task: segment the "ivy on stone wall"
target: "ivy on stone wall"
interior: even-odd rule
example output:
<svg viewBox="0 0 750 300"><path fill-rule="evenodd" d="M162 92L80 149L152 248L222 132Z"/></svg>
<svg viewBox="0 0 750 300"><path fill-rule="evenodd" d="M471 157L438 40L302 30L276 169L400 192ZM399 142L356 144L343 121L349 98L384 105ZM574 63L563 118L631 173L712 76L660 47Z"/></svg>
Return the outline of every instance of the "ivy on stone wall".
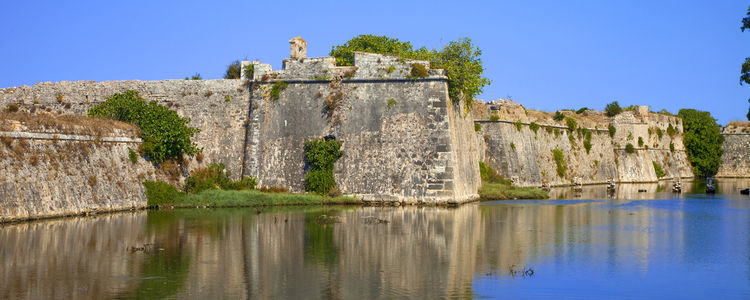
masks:
<svg viewBox="0 0 750 300"><path fill-rule="evenodd" d="M343 153L340 151L341 143L333 139L316 139L305 142L305 158L311 169L306 175L305 180L305 189L310 192L314 192L321 195L328 193L336 187L333 171L334 163Z"/></svg>

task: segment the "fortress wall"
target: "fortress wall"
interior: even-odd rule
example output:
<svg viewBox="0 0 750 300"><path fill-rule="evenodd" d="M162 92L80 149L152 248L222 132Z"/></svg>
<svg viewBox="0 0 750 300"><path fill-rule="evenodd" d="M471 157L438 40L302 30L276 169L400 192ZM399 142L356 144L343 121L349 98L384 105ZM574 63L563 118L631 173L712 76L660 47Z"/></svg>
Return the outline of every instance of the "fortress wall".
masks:
<svg viewBox="0 0 750 300"><path fill-rule="evenodd" d="M129 90L137 90L141 97L167 105L181 116L191 118L190 126L202 129L193 140L204 149L205 162L223 162L236 178L240 176L245 133L245 126L248 114L249 102L247 90L239 80L221 80L178 80L140 81L136 80L95 82L91 81L65 81L54 83L45 82L29 86L15 87L0 89L0 109L5 109L10 103L20 104L22 111L48 111L62 114L85 115L90 107L105 101L111 95Z"/></svg>
<svg viewBox="0 0 750 300"><path fill-rule="evenodd" d="M723 135L725 139L723 143L723 148L724 152L721 158L722 162L717 173L716 177L750 177L750 133L728 133L725 128Z"/></svg>
<svg viewBox="0 0 750 300"><path fill-rule="evenodd" d="M141 141L131 136L120 136L101 138L89 136L20 132L2 132L0 147L0 221L78 214L91 211L101 211L120 210L146 206L146 200L142 181L155 178L154 166L140 158L134 164L128 158L128 148L137 148Z"/></svg>
<svg viewBox="0 0 750 300"><path fill-rule="evenodd" d="M342 144L343 156L336 162L334 173L339 188L344 192L370 201L441 202L464 201L475 198L479 184L478 163L479 152L475 137L466 133L471 126L471 118L455 111L447 95L447 84L444 78L430 78L419 80L356 80L305 82L291 82L276 101L269 96L272 82L258 83L253 90L250 134L245 167L249 174L258 176L261 186L284 186L296 191L303 191L306 168L304 157L304 141L333 134ZM326 112L325 101L328 96L341 95L339 106L330 117Z"/></svg>
<svg viewBox="0 0 750 300"><path fill-rule="evenodd" d="M481 133L484 138L484 161L508 179L516 179L516 183L521 186L539 186L544 182L554 185L570 184L578 177L583 184L605 183L609 178L619 182L658 182L652 161L659 163L666 175L660 179L685 178L692 178L693 174L682 143L682 124L679 118L668 116L652 114L641 116L633 112L623 112L611 121L616 129L614 137L610 137L608 130L589 128L592 132L591 149L587 154L583 144L583 136L576 132L572 133L575 139L571 142L568 130L561 126L541 126L536 134L529 127L529 123L522 123L520 132L512 120L491 121L487 120L476 121L481 127ZM564 177L557 176L552 149L561 149L568 169ZM671 123L678 133L671 137L667 133L666 129ZM635 153L627 153L624 146L628 143L634 144ZM657 138L656 127L663 131L662 139ZM642 137L644 143L643 147L638 147L638 137ZM669 143L674 143L675 151L670 151ZM556 136L554 127L560 133Z"/></svg>
<svg viewBox="0 0 750 300"><path fill-rule="evenodd" d="M481 130L485 143L485 161L507 179L515 178L518 186L540 186L544 181L552 185L564 185L572 183L577 176L583 184L605 183L610 178L617 178L617 172L614 153L611 146L611 139L607 132L592 133L591 150L587 154L583 144L583 136L573 133L575 139L572 143L569 138L569 133L566 129L541 126L536 133L529 128L528 124L524 124L519 131L511 121L475 121L481 125ZM552 151L559 148L563 154L567 168L564 177L558 176Z"/></svg>

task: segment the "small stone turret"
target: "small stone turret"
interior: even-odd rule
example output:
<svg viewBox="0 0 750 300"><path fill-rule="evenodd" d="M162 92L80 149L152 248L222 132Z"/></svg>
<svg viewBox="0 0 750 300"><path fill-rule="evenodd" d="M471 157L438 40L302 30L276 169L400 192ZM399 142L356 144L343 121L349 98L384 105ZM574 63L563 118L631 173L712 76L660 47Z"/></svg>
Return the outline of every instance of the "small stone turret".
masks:
<svg viewBox="0 0 750 300"><path fill-rule="evenodd" d="M306 57L306 41L301 38L300 36L294 38L289 41L290 45L290 58L292 59L296 59L298 60L307 58Z"/></svg>

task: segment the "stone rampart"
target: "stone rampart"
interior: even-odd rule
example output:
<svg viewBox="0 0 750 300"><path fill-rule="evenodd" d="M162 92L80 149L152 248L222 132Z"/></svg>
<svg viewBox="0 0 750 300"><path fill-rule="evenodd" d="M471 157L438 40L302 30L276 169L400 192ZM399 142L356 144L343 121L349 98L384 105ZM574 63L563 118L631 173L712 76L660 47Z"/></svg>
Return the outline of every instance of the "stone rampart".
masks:
<svg viewBox="0 0 750 300"><path fill-rule="evenodd" d="M514 180L515 184L521 186L539 186L543 183L554 185L567 185L578 181L583 184L602 184L611 179L617 182L655 182L659 180L656 176L653 163L658 163L667 175L661 179L684 178L693 177L682 143L682 124L679 118L649 113L624 112L605 123L582 118L581 123L598 126L586 129L591 132L591 149L587 152L584 145L585 133L578 130L571 132L563 125L542 123L550 117L536 112L524 112L523 108L507 100L489 109L498 110L502 116L515 116L519 120L477 120L485 142L483 160L505 177ZM557 165L552 152L557 149L561 151L566 168L565 174L560 177L557 172ZM611 137L607 128L609 123L616 127L615 135ZM626 153L625 146L629 143L634 145L634 153ZM666 131L671 123L676 132L671 137ZM533 120L539 127L536 132L532 130L530 125ZM638 145L638 136L643 140L643 146ZM657 132L657 128L662 131L661 138ZM574 119L577 114L567 114ZM674 150L670 149L670 143L674 145Z"/></svg>
<svg viewBox="0 0 750 300"><path fill-rule="evenodd" d="M717 173L716 177L735 177L739 178L750 177L750 122L733 122L723 128L722 135L724 136L722 162Z"/></svg>
<svg viewBox="0 0 750 300"><path fill-rule="evenodd" d="M202 129L193 140L202 148L206 161L224 163L236 179L241 173L246 120L248 116L249 102L247 90L240 80L173 80L147 81L130 80L126 81L106 81L102 82L82 81L73 82L65 81L55 83L43 82L35 85L0 89L0 110L11 104L19 105L21 111L37 112L44 111L61 114L86 115L89 108L104 101L113 94L131 90L138 91L141 97L167 105L181 116L191 118L190 126Z"/></svg>
<svg viewBox="0 0 750 300"><path fill-rule="evenodd" d="M332 60L318 59L306 59L302 61L285 61L285 70L258 73L259 67L255 69L247 153L245 164L246 175L258 176L261 186L284 186L296 191L304 191L304 178L307 168L304 156L304 141L331 135L343 143L342 150L344 154L336 163L334 172L339 188L345 193L370 201L426 202L433 203L464 202L476 198L480 181L477 167L480 153L474 132L471 116L456 110L447 93L447 78L442 75L441 70L430 70L431 77L417 79L405 78L404 72L417 62L378 55L355 53L354 67L335 67ZM271 91L275 83L282 80L288 84L276 100L272 98ZM294 70L303 64L324 65L328 67L298 68L318 71L318 73L305 73ZM321 78L326 74L342 74L328 79Z"/></svg>
<svg viewBox="0 0 750 300"><path fill-rule="evenodd" d="M16 132L0 132L0 214L0 221L10 221L15 220L137 208L146 206L146 201L142 182L147 179L153 180L156 175L152 165L140 158L134 163L129 160L129 149L136 149L141 141L133 136L98 137L67 134Z"/></svg>

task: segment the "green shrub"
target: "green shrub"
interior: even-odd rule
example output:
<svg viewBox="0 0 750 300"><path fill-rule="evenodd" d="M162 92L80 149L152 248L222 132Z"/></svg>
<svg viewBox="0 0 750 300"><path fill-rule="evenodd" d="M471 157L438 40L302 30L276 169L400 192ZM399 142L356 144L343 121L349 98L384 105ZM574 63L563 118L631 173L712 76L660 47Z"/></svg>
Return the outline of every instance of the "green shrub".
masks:
<svg viewBox="0 0 750 300"><path fill-rule="evenodd" d="M225 79L239 79L241 75L241 63L239 60L235 60L228 65L224 76Z"/></svg>
<svg viewBox="0 0 750 300"><path fill-rule="evenodd" d="M138 154L134 151L132 149L128 148L128 157L132 164L133 162L133 164L137 163L138 159Z"/></svg>
<svg viewBox="0 0 750 300"><path fill-rule="evenodd" d="M628 143L625 148L626 152L629 153L634 153L635 151L635 150L634 146L630 143Z"/></svg>
<svg viewBox="0 0 750 300"><path fill-rule="evenodd" d="M518 131L520 132L522 128L522 122L519 120L514 123L514 124L517 130Z"/></svg>
<svg viewBox="0 0 750 300"><path fill-rule="evenodd" d="M577 126L577 122L576 119L568 117L567 119L566 117L566 124L568 128L569 132L571 132L571 133L576 130Z"/></svg>
<svg viewBox="0 0 750 300"><path fill-rule="evenodd" d="M273 100L278 100L280 97L280 93L288 87L288 83L284 81L276 81L272 86L270 95Z"/></svg>
<svg viewBox="0 0 750 300"><path fill-rule="evenodd" d="M428 72L426 68L423 64L417 63L413 63L411 66L410 78L416 79L421 78L425 78L429 76Z"/></svg>
<svg viewBox="0 0 750 300"><path fill-rule="evenodd" d="M514 151L516 148L516 147L514 143L512 142L511 141L510 146Z"/></svg>
<svg viewBox="0 0 750 300"><path fill-rule="evenodd" d="M670 152L674 152L675 151L675 147L673 143L670 143L669 148L670 148Z"/></svg>
<svg viewBox="0 0 750 300"><path fill-rule="evenodd" d="M581 108L574 113L579 114L581 114L590 108L584 107L583 107Z"/></svg>
<svg viewBox="0 0 750 300"><path fill-rule="evenodd" d="M560 131L559 128L554 128L553 131L555 137L558 137L560 135Z"/></svg>
<svg viewBox="0 0 750 300"><path fill-rule="evenodd" d="M552 150L552 154L554 159L556 163L556 171L558 176L562 178L563 176L564 178L567 168L564 158L564 156L561 150L556 148Z"/></svg>
<svg viewBox="0 0 750 300"><path fill-rule="evenodd" d="M613 117L621 113L622 109L616 100L614 102L607 104L605 108L605 114L609 117Z"/></svg>
<svg viewBox="0 0 750 300"><path fill-rule="evenodd" d="M387 108L390 109L397 104L397 101L394 99L392 98L387 101Z"/></svg>
<svg viewBox="0 0 750 300"><path fill-rule="evenodd" d="M322 195L327 193L336 187L333 171L334 163L343 153L340 151L341 143L333 139L316 139L305 142L305 155L307 163L311 166L311 170L306 174L305 181L305 187L307 191L314 192Z"/></svg>
<svg viewBox="0 0 750 300"><path fill-rule="evenodd" d="M702 177L712 176L716 174L721 163L721 156L723 153L722 144L725 138L721 134L721 127L711 115L710 112L703 111L699 111L692 109L682 109L678 112L678 116L682 118L684 126L684 144L687 154L688 159L691 163L695 176Z"/></svg>
<svg viewBox="0 0 750 300"><path fill-rule="evenodd" d="M675 135L676 131L674 127L673 127L671 123L668 126L667 130L667 134L671 137L673 137Z"/></svg>
<svg viewBox="0 0 750 300"><path fill-rule="evenodd" d="M253 189L257 183L257 180L253 177L244 177L243 179L236 181L230 180L231 172L225 169L225 165L221 163L219 164L212 164L207 167L193 170L185 181L184 189L189 194L199 193L199 192L210 189L236 190L249 189Z"/></svg>
<svg viewBox="0 0 750 300"><path fill-rule="evenodd" d="M659 128L658 127L656 131L658 139L661 140L663 136L663 131Z"/></svg>
<svg viewBox="0 0 750 300"><path fill-rule="evenodd" d="M591 141L589 140L584 140L584 147L586 151L586 152L588 155L592 146Z"/></svg>
<svg viewBox="0 0 750 300"><path fill-rule="evenodd" d="M479 132L480 130L481 132L481 124L477 123L475 123L474 126L475 131Z"/></svg>
<svg viewBox="0 0 750 300"><path fill-rule="evenodd" d="M558 111L556 111L553 118L556 121L562 121L565 117L565 116L562 112Z"/></svg>
<svg viewBox="0 0 750 300"><path fill-rule="evenodd" d="M197 154L199 150L196 145L190 140L200 130L186 125L190 122L190 118L181 118L173 111L155 101L148 102L139 96L137 92L130 90L121 94L117 93L111 96L104 102L93 107L87 112L90 117L107 118L134 124L141 130L141 137L144 142L142 146L143 154L154 163L159 164L170 158L180 158L183 153L191 155Z"/></svg>
<svg viewBox="0 0 750 300"><path fill-rule="evenodd" d="M639 136L638 139L638 145L639 147L643 147L644 143L644 139L643 141L642 137Z"/></svg>
<svg viewBox="0 0 750 300"><path fill-rule="evenodd" d="M611 125L609 125L608 129L610 137L613 138L614 138L615 134L616 134L616 130L615 126Z"/></svg>
<svg viewBox="0 0 750 300"><path fill-rule="evenodd" d="M252 80L254 76L254 64L249 64L244 67L245 69L245 75L248 80Z"/></svg>
<svg viewBox="0 0 750 300"><path fill-rule="evenodd" d="M493 121L498 121L500 119L498 115L491 115L489 119Z"/></svg>
<svg viewBox="0 0 750 300"><path fill-rule="evenodd" d="M179 196L180 194L175 187L164 182L158 181L144 181L143 184L146 190L147 206L153 207L168 204L174 203L175 198Z"/></svg>
<svg viewBox="0 0 750 300"><path fill-rule="evenodd" d="M661 166L657 163L653 161L652 162L657 178L661 178L665 176L667 176L666 175Z"/></svg>
<svg viewBox="0 0 750 300"><path fill-rule="evenodd" d="M505 179L495 170L483 162L479 162L480 176L483 183L506 184L510 184L510 181Z"/></svg>
<svg viewBox="0 0 750 300"><path fill-rule="evenodd" d="M539 124L535 123L536 122L532 122L529 124L529 128L536 134L537 133L539 128L540 128Z"/></svg>
<svg viewBox="0 0 750 300"><path fill-rule="evenodd" d="M568 138L571 144L574 144L576 140L574 135L571 133L569 133L568 136Z"/></svg>
<svg viewBox="0 0 750 300"><path fill-rule="evenodd" d="M189 78L191 80L202 80L202 78L200 74L198 73L196 73ZM188 78L189 77L184 78L187 80Z"/></svg>

